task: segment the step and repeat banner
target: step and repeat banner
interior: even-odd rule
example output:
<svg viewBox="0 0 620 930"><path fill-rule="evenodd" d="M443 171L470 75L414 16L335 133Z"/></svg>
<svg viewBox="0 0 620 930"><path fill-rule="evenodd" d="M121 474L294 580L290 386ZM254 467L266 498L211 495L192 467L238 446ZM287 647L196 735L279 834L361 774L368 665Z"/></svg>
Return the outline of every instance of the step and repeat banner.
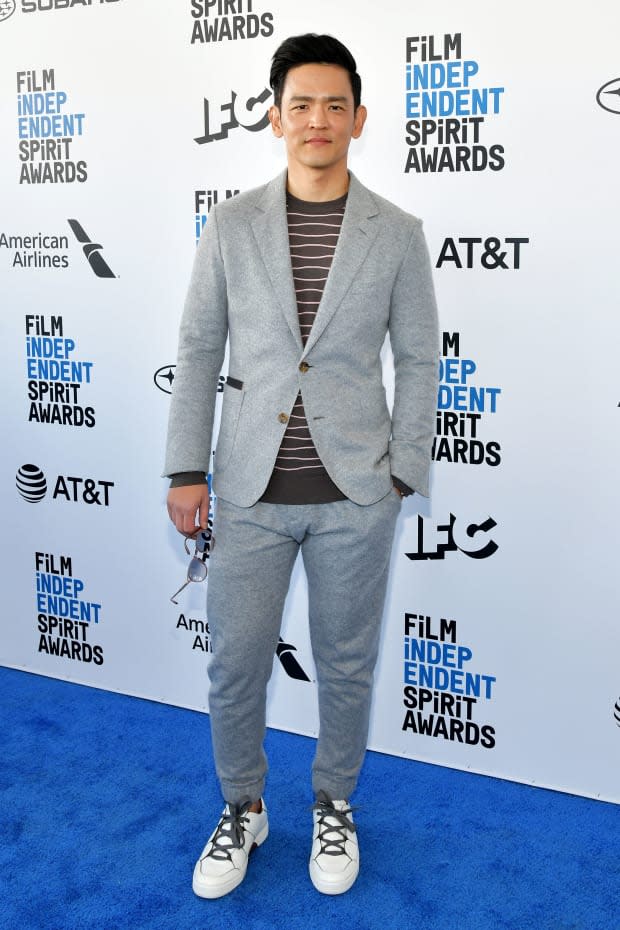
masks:
<svg viewBox="0 0 620 930"><path fill-rule="evenodd" d="M365 184L423 219L434 269L442 334L431 500L408 498L397 528L369 744L383 752L620 802L620 643L617 554L620 391L617 216L619 212L620 72L618 4L594 0L584 18L566 17L563 4L525 2L505 13L492 2L316 1L311 5L262 0L0 0L0 171L1 377L3 404L1 662L10 667L206 711L211 638L205 608L206 583L192 583L170 600L185 579L189 558L166 516L162 465L169 397L174 385L177 330L197 240L213 205L274 177L285 164L284 148L268 128L270 56L285 36L310 31L333 33L349 45L357 59L369 116L363 137L351 146L351 168ZM318 721L303 568L295 566L268 698L270 725L316 735ZM393 367L385 346L385 385L393 391Z"/></svg>

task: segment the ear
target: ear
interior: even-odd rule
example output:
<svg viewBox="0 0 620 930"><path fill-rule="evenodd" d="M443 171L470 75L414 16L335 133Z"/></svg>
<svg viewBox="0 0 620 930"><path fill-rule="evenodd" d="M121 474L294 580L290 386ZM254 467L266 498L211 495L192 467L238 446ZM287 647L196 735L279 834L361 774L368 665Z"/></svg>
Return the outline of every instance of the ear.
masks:
<svg viewBox="0 0 620 930"><path fill-rule="evenodd" d="M358 139L361 135L367 118L367 110L365 106L359 105L355 113L354 121L354 125L352 133L352 138Z"/></svg>
<svg viewBox="0 0 620 930"><path fill-rule="evenodd" d="M268 116L274 135L279 138L283 136L283 133L281 125L280 112L278 106L272 105L269 109Z"/></svg>

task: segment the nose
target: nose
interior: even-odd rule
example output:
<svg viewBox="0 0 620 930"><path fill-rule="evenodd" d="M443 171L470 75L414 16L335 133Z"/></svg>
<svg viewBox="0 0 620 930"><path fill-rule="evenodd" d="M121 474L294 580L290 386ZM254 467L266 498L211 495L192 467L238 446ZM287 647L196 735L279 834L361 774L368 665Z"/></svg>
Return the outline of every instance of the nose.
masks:
<svg viewBox="0 0 620 930"><path fill-rule="evenodd" d="M310 114L310 124L312 128L324 128L327 124L327 120L326 109L324 105L320 103L315 103L312 108Z"/></svg>

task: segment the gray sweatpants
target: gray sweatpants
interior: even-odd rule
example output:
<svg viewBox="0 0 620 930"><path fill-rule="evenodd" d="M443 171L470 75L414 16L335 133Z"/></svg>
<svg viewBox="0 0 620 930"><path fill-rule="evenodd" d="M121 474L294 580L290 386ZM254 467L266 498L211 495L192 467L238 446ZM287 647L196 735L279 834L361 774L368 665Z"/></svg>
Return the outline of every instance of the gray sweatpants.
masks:
<svg viewBox="0 0 620 930"><path fill-rule="evenodd" d="M216 541L210 560L207 600L207 613L214 649L209 668L211 730L216 769L225 800L231 803L258 799L263 795L267 763L264 749L266 690L272 669L292 569L300 546L308 583L310 636L317 672L320 728L313 768L312 784L315 793L322 789L335 799L348 799L355 788L366 748L372 688L394 531L400 507L400 498L393 489L381 501L364 507L347 500L326 504L286 505L261 503L243 509L221 499L217 500L214 530Z"/></svg>

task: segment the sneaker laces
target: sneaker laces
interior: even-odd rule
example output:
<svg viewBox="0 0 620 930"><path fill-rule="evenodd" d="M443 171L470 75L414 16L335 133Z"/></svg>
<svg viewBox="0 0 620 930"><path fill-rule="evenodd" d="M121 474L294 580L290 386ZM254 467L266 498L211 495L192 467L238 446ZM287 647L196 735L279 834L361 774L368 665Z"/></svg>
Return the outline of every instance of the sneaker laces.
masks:
<svg viewBox="0 0 620 930"><path fill-rule="evenodd" d="M232 860L231 852L236 849L242 849L245 842L245 830L243 824L249 823L249 817L245 816L251 804L250 800L242 805L234 804L228 804L219 822L211 843L211 848L204 858L210 857L217 860Z"/></svg>
<svg viewBox="0 0 620 930"><path fill-rule="evenodd" d="M342 810L337 810L332 799L323 791L318 791L316 800L311 809L318 811L318 819L319 829L318 836L321 846L321 854L336 856L346 854L345 846L347 839L346 831L355 833L356 829L354 822L349 818L354 809L350 805Z"/></svg>

